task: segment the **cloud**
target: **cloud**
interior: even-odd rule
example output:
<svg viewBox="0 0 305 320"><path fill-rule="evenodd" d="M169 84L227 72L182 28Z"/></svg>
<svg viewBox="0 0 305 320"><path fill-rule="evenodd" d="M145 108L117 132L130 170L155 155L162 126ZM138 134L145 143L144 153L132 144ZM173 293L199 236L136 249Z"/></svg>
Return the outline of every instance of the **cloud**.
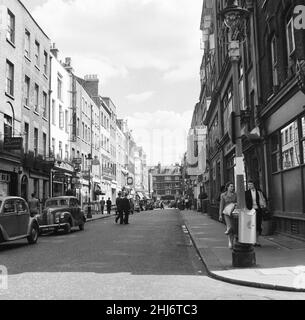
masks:
<svg viewBox="0 0 305 320"><path fill-rule="evenodd" d="M119 78L122 72L126 75L129 69L136 69L153 68L163 73L166 80L184 81L190 78L192 68L188 68L190 59L200 62L199 40L200 36L199 25L201 4L202 0L110 0L48 0L33 11L34 16L52 40L58 44L59 49L76 59L82 70L86 68L88 62L102 60L96 64L95 73L106 74L106 82L109 77ZM193 74L193 78L197 76L198 69ZM198 21L194 21L194 16L198 16Z"/></svg>
<svg viewBox="0 0 305 320"><path fill-rule="evenodd" d="M146 92L145 92L137 94L130 94L125 98L131 102L136 103L141 103L146 101L151 98L154 94L154 92L152 91L148 91Z"/></svg>
<svg viewBox="0 0 305 320"><path fill-rule="evenodd" d="M165 165L173 164L177 162L181 162L183 155L187 149L187 137L191 122L193 112L192 110L188 110L182 113L177 113L173 111L160 111L139 113L135 113L133 116L127 117L128 125L133 131L133 135L137 144L143 147L147 155L148 165L155 165L159 162Z"/></svg>

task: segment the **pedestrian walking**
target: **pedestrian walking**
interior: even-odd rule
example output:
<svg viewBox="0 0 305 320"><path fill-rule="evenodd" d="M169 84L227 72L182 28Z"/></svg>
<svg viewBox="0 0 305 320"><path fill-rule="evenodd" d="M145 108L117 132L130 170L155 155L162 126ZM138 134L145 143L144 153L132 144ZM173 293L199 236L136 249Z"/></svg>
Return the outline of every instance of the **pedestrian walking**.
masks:
<svg viewBox="0 0 305 320"><path fill-rule="evenodd" d="M105 205L105 201L103 197L102 200L100 202L101 210L101 214L104 214Z"/></svg>
<svg viewBox="0 0 305 320"><path fill-rule="evenodd" d="M228 237L228 245L230 249L232 249L234 244L235 231L233 226L234 224L232 214L236 206L237 200L237 196L235 192L234 191L234 184L230 182L226 184L226 192L222 194L221 195L219 214L219 219L222 223L224 215L224 217L226 225L226 229L225 233Z"/></svg>
<svg viewBox="0 0 305 320"><path fill-rule="evenodd" d="M184 202L185 206L185 209L188 210L189 210L189 200L187 197Z"/></svg>
<svg viewBox="0 0 305 320"><path fill-rule="evenodd" d="M161 200L161 204L160 207L161 205L161 210L164 210L164 205L162 201Z"/></svg>
<svg viewBox="0 0 305 320"><path fill-rule="evenodd" d="M111 214L112 205L112 201L110 199L109 197L106 203L108 216L109 215Z"/></svg>
<svg viewBox="0 0 305 320"><path fill-rule="evenodd" d="M124 214L124 224L129 224L129 216L131 208L129 198L128 200L128 195L127 192L124 196L124 197L121 201L121 207Z"/></svg>
<svg viewBox="0 0 305 320"><path fill-rule="evenodd" d="M120 220L120 224L123 224L123 216L122 199L122 193L119 193L117 198L116 201L116 205L117 209L116 209L118 214L115 219L115 221L117 224L119 219Z"/></svg>
<svg viewBox="0 0 305 320"><path fill-rule="evenodd" d="M39 214L39 201L36 197L36 194L34 193L33 192L31 196L32 198L28 201L29 207L29 208L31 216L35 216L35 215Z"/></svg>
<svg viewBox="0 0 305 320"><path fill-rule="evenodd" d="M256 188L253 180L248 181L248 189L245 194L246 202L247 209L250 210L255 209L256 211L256 229L257 237L255 246L257 247L261 247L261 245L259 242L259 236L261 236L262 232L262 223L263 211L266 207L266 199L262 191Z"/></svg>

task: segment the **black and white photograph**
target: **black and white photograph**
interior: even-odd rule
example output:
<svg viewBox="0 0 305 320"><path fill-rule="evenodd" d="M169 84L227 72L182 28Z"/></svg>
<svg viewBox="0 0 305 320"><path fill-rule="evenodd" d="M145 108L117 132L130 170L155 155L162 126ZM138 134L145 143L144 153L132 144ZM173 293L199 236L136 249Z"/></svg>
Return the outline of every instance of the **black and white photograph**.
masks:
<svg viewBox="0 0 305 320"><path fill-rule="evenodd" d="M147 319L151 318L188 319L202 318L206 301L233 301L305 300L305 0L0 0L0 300L51 301L101 301L99 315L106 319Z"/></svg>

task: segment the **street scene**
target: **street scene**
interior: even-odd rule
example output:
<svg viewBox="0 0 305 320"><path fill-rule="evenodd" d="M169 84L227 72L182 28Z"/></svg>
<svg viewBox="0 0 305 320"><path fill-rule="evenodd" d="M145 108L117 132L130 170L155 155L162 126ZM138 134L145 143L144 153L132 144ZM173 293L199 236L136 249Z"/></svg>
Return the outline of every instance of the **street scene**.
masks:
<svg viewBox="0 0 305 320"><path fill-rule="evenodd" d="M0 0L0 300L301 300L305 298L305 0L278 1L212 0L177 1L145 0Z"/></svg>

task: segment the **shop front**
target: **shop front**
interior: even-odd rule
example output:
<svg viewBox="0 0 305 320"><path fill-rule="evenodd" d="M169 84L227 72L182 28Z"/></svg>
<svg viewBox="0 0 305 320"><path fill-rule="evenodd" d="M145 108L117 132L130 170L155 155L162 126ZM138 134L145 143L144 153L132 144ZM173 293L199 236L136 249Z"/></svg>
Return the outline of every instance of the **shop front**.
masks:
<svg viewBox="0 0 305 320"><path fill-rule="evenodd" d="M304 100L304 93L297 92L283 103L277 111L271 114L266 121L266 128L268 135L268 147L267 152L268 169L270 173L269 188L270 205L272 210L275 224L275 231L281 233L296 237L305 238L305 123Z"/></svg>

